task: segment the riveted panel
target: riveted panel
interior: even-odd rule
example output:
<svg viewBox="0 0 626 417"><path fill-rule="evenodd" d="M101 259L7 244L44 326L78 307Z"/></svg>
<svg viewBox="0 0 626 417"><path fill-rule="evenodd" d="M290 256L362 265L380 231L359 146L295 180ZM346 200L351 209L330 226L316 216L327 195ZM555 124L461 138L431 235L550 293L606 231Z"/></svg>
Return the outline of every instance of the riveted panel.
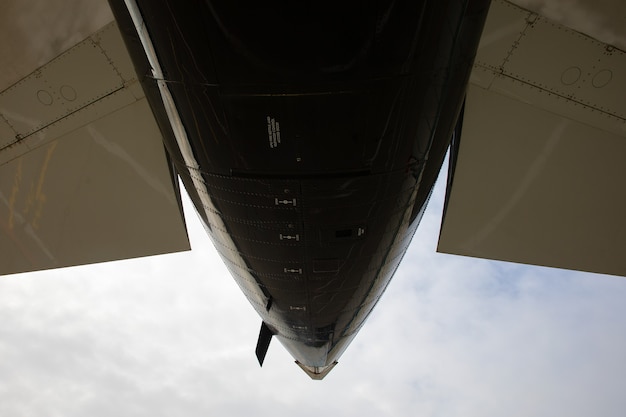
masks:
<svg viewBox="0 0 626 417"><path fill-rule="evenodd" d="M6 146L12 143L16 140L15 137L16 133L4 118L0 117L0 150Z"/></svg>
<svg viewBox="0 0 626 417"><path fill-rule="evenodd" d="M626 63L624 53L579 33L542 18L531 24L504 66L505 74L517 80L523 81L561 96L567 97L590 107L597 107L606 112L622 118L626 117L626 111L623 105L623 95L626 85L626 76L623 70Z"/></svg>
<svg viewBox="0 0 626 417"><path fill-rule="evenodd" d="M487 88L505 64L509 56L528 24L529 12L505 2L493 1L480 43L475 61L475 68L472 74L472 82Z"/></svg>
<svg viewBox="0 0 626 417"><path fill-rule="evenodd" d="M25 137L119 89L123 88L124 84L119 74L110 63L108 58L92 39L88 38L46 65L12 86L0 94L0 112L21 138Z"/></svg>

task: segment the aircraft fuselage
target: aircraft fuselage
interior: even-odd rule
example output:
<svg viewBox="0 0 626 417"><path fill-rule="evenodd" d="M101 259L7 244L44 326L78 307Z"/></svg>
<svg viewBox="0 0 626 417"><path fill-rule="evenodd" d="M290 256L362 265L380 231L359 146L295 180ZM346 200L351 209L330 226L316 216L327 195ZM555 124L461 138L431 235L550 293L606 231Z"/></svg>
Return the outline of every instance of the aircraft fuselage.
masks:
<svg viewBox="0 0 626 417"><path fill-rule="evenodd" d="M458 120L475 52L490 1L319 1L311 2L189 1L110 1L115 14L164 136L171 159L224 262L264 323L261 340L275 335L311 377L324 376L356 334L383 293L406 250L424 210ZM141 21L147 30L139 33L134 27ZM261 346L261 361L267 346Z"/></svg>

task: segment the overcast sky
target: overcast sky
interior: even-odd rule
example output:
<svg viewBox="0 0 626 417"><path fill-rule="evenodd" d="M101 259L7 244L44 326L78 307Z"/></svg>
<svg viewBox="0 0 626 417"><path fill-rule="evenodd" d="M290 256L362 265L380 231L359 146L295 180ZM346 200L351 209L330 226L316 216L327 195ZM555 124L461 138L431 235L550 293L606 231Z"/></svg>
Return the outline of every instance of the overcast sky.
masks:
<svg viewBox="0 0 626 417"><path fill-rule="evenodd" d="M259 368L254 353L260 320L222 264L187 200L185 208L192 246L192 252L0 278L0 416L94 417L167 416L304 416L335 415L344 416L415 415L431 417L582 416L622 417L626 409L626 279L622 278L478 260L435 253L445 181L440 179L430 206L402 264L381 302L333 371L324 381L312 381L300 370L279 343L272 343L263 368Z"/></svg>

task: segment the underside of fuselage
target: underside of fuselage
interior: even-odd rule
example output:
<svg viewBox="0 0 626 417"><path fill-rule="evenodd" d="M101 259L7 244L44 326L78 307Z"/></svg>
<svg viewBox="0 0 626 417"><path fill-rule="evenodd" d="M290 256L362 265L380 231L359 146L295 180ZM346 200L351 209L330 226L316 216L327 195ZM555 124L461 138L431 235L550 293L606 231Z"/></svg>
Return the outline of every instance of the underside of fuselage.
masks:
<svg viewBox="0 0 626 417"><path fill-rule="evenodd" d="M264 322L257 351L261 363L271 337L275 335L307 373L317 380L328 373L379 300L404 254L421 217L457 123L477 45L490 1L348 1L342 2L158 1L110 0L113 9L173 161L212 240L239 285Z"/></svg>

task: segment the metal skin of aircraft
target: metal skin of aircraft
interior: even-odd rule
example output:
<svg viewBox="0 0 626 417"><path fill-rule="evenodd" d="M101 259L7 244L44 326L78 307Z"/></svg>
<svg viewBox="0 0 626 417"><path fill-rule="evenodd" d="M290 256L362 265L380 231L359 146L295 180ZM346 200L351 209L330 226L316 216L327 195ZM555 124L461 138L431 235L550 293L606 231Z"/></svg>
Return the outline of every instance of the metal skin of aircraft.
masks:
<svg viewBox="0 0 626 417"><path fill-rule="evenodd" d="M422 216L448 148L451 162L439 250L455 253L626 275L621 255L622 237L610 242L612 259L586 262L573 250L561 256L548 250L557 243L542 236L545 248L532 240L555 219L535 210L554 189L549 175L541 170L559 140L540 142L541 136L564 132L573 118L603 131L605 155L622 155L625 116L621 110L578 95L585 94L582 64L554 64L557 88L519 72L515 57L535 29L591 44L588 39L551 24L545 29L536 15L502 0L479 0L250 2L236 1L108 0L115 21L55 58L17 68L15 77L3 81L0 97L0 273L12 273L188 249L177 179L179 175L207 231L228 269L262 320L256 351L261 366L274 336L312 379L322 379L330 372L381 297L403 257ZM623 52L593 43L611 67L598 67L587 84L596 96L607 96L601 89L620 84ZM576 205L587 215L590 207L569 201L567 191L554 197L565 202L568 224L579 221ZM617 192L607 224L614 228L626 204ZM558 153L571 159L558 165L576 170L586 153L572 155L566 145ZM501 177L480 169L493 161L506 160ZM532 181L549 184L538 198L528 192ZM499 147L485 141L494 137L517 155L498 154ZM70 166L77 151L90 157L81 167ZM604 225L591 245L606 248ZM80 77L71 78L66 68L84 65ZM559 225L556 236L576 240ZM96 233L89 227L96 217L102 224ZM484 135L482 128L503 125ZM498 179L509 181L495 192ZM523 136L538 137L538 145ZM564 119L555 117L565 107ZM526 210L516 217L518 205Z"/></svg>
<svg viewBox="0 0 626 417"><path fill-rule="evenodd" d="M275 335L309 376L320 380L332 369L383 293L404 254L421 217L453 133L464 100L465 90L489 1L322 2L288 3L279 2L110 2L156 116L166 134L166 146L211 238L234 278L263 320L256 352L261 365L271 338Z"/></svg>

